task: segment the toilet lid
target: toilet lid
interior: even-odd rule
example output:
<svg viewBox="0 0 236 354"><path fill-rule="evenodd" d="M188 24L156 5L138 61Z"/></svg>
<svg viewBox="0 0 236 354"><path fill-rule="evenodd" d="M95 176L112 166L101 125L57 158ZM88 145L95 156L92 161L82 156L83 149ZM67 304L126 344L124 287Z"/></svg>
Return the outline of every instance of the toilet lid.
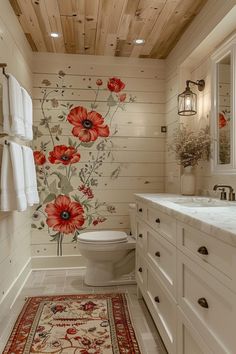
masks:
<svg viewBox="0 0 236 354"><path fill-rule="evenodd" d="M79 241L95 243L105 242L106 243L113 242L111 243L120 242L126 242L127 240L127 235L125 232L115 231L96 231L92 232L87 232L79 235L78 238Z"/></svg>

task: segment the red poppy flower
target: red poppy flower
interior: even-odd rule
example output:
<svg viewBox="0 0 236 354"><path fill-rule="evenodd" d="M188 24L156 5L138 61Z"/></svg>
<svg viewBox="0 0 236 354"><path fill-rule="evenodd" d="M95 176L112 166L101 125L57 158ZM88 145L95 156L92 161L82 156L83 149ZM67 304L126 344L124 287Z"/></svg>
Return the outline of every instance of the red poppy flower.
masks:
<svg viewBox="0 0 236 354"><path fill-rule="evenodd" d="M104 83L103 82L101 79L97 79L96 82L97 85L100 86Z"/></svg>
<svg viewBox="0 0 236 354"><path fill-rule="evenodd" d="M76 151L75 147L70 146L68 147L64 145L58 145L54 147L53 151L50 151L48 160L52 163L55 164L61 163L65 165L71 164L79 162L80 158L80 154L77 152Z"/></svg>
<svg viewBox="0 0 236 354"><path fill-rule="evenodd" d="M94 141L99 137L109 137L109 128L107 125L103 125L104 123L104 119L101 114L94 111L87 112L86 108L82 107L83 106L79 106L72 109L68 115L67 119L74 127L72 131L72 134L77 137L83 142L87 142Z"/></svg>
<svg viewBox="0 0 236 354"><path fill-rule="evenodd" d="M54 230L66 234L72 233L83 225L85 220L84 216L84 212L83 208L80 203L72 201L68 196L63 195L59 195L54 202L46 205L45 211L48 217L46 221L48 226Z"/></svg>
<svg viewBox="0 0 236 354"><path fill-rule="evenodd" d="M111 78L110 78L107 84L108 89L112 92L118 93L119 92L125 88L125 84L118 78L115 77Z"/></svg>
<svg viewBox="0 0 236 354"><path fill-rule="evenodd" d="M35 151L33 152L34 156L34 159L36 164L38 165L42 165L46 162L46 158L43 152L39 151Z"/></svg>
<svg viewBox="0 0 236 354"><path fill-rule="evenodd" d="M224 114L225 113L220 112L219 115L219 128L222 128L227 125L227 120Z"/></svg>

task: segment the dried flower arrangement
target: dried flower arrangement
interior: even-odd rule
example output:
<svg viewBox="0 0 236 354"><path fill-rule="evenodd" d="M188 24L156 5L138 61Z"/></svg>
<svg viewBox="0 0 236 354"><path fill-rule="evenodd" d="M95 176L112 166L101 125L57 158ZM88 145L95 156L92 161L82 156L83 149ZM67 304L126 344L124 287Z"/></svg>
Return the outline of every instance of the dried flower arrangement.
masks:
<svg viewBox="0 0 236 354"><path fill-rule="evenodd" d="M175 131L173 137L173 141L168 146L168 151L175 151L176 159L179 164L184 167L191 166L196 166L200 160L205 161L209 160L210 154L211 138L209 130L209 125L197 131L193 131L186 127L183 124L180 128Z"/></svg>

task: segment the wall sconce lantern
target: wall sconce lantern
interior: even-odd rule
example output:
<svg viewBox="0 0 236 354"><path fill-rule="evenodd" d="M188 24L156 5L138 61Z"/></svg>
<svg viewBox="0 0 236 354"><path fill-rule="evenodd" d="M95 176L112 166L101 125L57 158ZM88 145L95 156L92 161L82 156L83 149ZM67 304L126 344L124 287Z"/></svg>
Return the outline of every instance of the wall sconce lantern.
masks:
<svg viewBox="0 0 236 354"><path fill-rule="evenodd" d="M197 112L197 95L191 91L190 87L190 83L198 86L198 91L203 91L205 87L205 81L203 80L198 80L195 82L187 79L186 83L186 87L185 91L178 95L178 114L184 116L191 116L196 114Z"/></svg>

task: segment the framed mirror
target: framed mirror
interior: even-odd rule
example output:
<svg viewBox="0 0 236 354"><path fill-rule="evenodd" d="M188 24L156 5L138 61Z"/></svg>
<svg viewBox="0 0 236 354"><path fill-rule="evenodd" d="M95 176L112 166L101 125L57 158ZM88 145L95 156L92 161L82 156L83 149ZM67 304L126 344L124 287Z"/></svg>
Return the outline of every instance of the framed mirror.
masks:
<svg viewBox="0 0 236 354"><path fill-rule="evenodd" d="M236 145L236 132L235 115L236 93L235 89L236 78L235 74L236 70L235 52L236 54L236 37L234 36L215 52L212 57L212 114L211 125L213 140L212 173L236 173L236 155L235 151Z"/></svg>

